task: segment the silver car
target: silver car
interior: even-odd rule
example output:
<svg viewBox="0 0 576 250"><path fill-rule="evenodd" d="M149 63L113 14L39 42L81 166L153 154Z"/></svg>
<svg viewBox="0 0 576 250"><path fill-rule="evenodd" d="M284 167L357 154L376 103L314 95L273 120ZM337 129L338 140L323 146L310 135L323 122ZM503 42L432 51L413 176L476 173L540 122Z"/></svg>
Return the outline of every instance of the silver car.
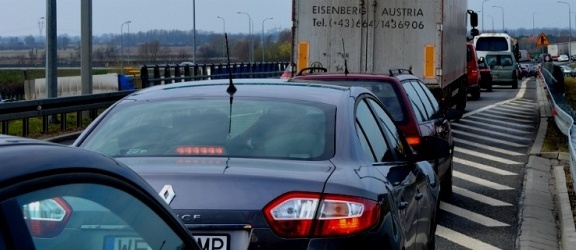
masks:
<svg viewBox="0 0 576 250"><path fill-rule="evenodd" d="M485 58L490 68L493 79L493 85L506 85L510 84L514 90L518 88L519 71L518 73L518 64L512 52L489 52Z"/></svg>

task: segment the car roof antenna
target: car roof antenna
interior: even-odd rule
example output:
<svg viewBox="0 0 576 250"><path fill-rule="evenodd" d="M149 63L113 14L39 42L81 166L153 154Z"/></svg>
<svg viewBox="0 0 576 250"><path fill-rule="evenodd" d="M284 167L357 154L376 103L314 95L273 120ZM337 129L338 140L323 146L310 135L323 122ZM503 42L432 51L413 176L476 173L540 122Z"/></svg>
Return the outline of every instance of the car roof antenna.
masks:
<svg viewBox="0 0 576 250"><path fill-rule="evenodd" d="M343 52L344 54L343 53L344 61L344 65L345 69L344 71L345 75L349 74L349 71L347 65L347 55L345 49L345 45L343 37L342 39Z"/></svg>
<svg viewBox="0 0 576 250"><path fill-rule="evenodd" d="M229 85L227 89L227 93L231 95L231 98L237 90L235 86L234 85L232 78L232 74L231 70L230 61L229 47L227 33L225 33L226 52L227 58L228 75L229 81Z"/></svg>
<svg viewBox="0 0 576 250"><path fill-rule="evenodd" d="M232 114L232 110L233 96L237 90L237 89L234 85L231 71L232 71L230 63L230 58L227 33L224 33L225 37L226 48L227 62L228 71L229 85L226 91L230 96L229 117L229 132L228 137L230 137L231 129L231 122L232 122L231 118Z"/></svg>

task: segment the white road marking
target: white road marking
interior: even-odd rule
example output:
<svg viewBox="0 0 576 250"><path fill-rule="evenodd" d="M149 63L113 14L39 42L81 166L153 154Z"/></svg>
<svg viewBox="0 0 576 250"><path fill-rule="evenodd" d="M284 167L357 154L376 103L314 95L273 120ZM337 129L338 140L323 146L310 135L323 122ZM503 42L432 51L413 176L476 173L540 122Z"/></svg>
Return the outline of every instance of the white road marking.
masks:
<svg viewBox="0 0 576 250"><path fill-rule="evenodd" d="M508 116L514 116L514 119L521 118L532 120L534 116L534 114L526 114L526 112L520 112L512 111L509 107L503 106L499 106L489 110L492 111L498 111L504 113Z"/></svg>
<svg viewBox="0 0 576 250"><path fill-rule="evenodd" d="M525 154L499 148L483 144L477 143L470 141L457 138L453 138L454 141L460 144L465 144L476 147L481 148L503 154L514 156L520 156L525 155Z"/></svg>
<svg viewBox="0 0 576 250"><path fill-rule="evenodd" d="M506 176L511 176L516 175L518 174L509 171L503 170L486 165L466 160L460 158L454 157L453 162L471 167L496 174Z"/></svg>
<svg viewBox="0 0 576 250"><path fill-rule="evenodd" d="M476 193L466 189L454 186L453 187L453 192L460 195L470 198L479 202L480 202L493 206L512 206L512 204L495 199L481 194Z"/></svg>
<svg viewBox="0 0 576 250"><path fill-rule="evenodd" d="M482 127L487 127L506 130L506 132L511 132L525 134L531 134L532 132L525 131L521 130L514 129L507 126L503 126L487 124L482 124ZM488 130L480 129L478 127L469 125L465 125L462 123L455 123L451 126L460 127L474 129L479 130L490 131L492 130ZM525 137L521 137L519 138L523 138Z"/></svg>
<svg viewBox="0 0 576 250"><path fill-rule="evenodd" d="M532 129L536 126L532 125L515 123L508 122L492 119L487 118L480 116L473 116L474 120L469 119L463 120L460 121L471 122L473 122L479 124L483 126L487 124L500 124L503 126L510 126L518 128L527 128ZM478 120L486 121L484 122L476 121ZM452 124L456 124L458 123L454 123Z"/></svg>
<svg viewBox="0 0 576 250"><path fill-rule="evenodd" d="M476 127L459 124L455 124L452 126L455 126L457 130L458 128L459 127L466 128L478 131L483 132L497 136L499 136L513 139L520 140L528 141L532 141L532 139L531 138L527 138L524 136L516 136L505 133L500 132L496 132L492 130L478 128ZM487 136L488 138L488 135L484 135Z"/></svg>
<svg viewBox="0 0 576 250"><path fill-rule="evenodd" d="M497 139L491 138L484 136L470 133L466 132L462 132L457 130L453 130L451 131L455 134L460 134L466 136L472 137L480 139L494 142L505 145L516 147L526 147L529 145L525 144L520 144L506 141Z"/></svg>
<svg viewBox="0 0 576 250"><path fill-rule="evenodd" d="M479 185L493 189L498 190L513 190L514 188L500 184L483 179L457 171L453 171L453 177L459 178L465 181L471 182L477 185Z"/></svg>
<svg viewBox="0 0 576 250"><path fill-rule="evenodd" d="M478 240L440 225L437 226L436 235L446 239L457 244L470 249L475 249L492 250L501 249L496 247Z"/></svg>
<svg viewBox="0 0 576 250"><path fill-rule="evenodd" d="M478 157L479 157L493 161L499 162L505 164L516 164L514 165L522 164L526 164L523 162L519 162L510 160L500 157L498 157L483 153L480 153L476 151L465 149L458 147L454 147L454 151L471 155Z"/></svg>
<svg viewBox="0 0 576 250"><path fill-rule="evenodd" d="M505 115L501 115L492 113L492 109L481 114L482 116L486 116L491 117L497 119L506 119L510 120L511 118L508 116L504 114ZM514 121L522 122L527 123L533 123L534 121L534 119L530 119L514 118ZM497 112L500 113L502 112Z"/></svg>
<svg viewBox="0 0 576 250"><path fill-rule="evenodd" d="M466 219L485 226L490 227L506 227L511 225L493 219L480 214L476 213L470 211L450 204L449 203L441 202L440 204L440 208L445 211L459 216Z"/></svg>

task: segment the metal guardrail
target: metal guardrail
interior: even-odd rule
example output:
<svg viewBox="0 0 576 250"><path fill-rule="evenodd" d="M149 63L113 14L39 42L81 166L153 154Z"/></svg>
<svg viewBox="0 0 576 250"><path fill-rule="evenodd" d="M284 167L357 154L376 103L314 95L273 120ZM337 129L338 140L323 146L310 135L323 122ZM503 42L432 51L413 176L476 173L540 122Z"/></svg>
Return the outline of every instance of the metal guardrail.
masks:
<svg viewBox="0 0 576 250"><path fill-rule="evenodd" d="M140 68L140 78L142 82L142 88L158 85L178 82L214 79L224 79L232 75L232 78L261 78L280 77L289 64L289 62L266 62L264 63L233 63L229 65L221 63L217 64L162 64L142 65Z"/></svg>
<svg viewBox="0 0 576 250"><path fill-rule="evenodd" d="M97 110L108 107L136 90L126 90L115 92L65 97L50 98L25 101L5 102L0 103L0 133L9 134L9 123L18 120L22 120L22 137L28 137L30 132L30 119L39 117L42 121L42 133L47 133L50 121L54 119L64 121L67 113L76 112L76 127L81 128L84 111L88 111L90 118L96 118ZM260 78L279 77L290 63L287 62L267 62L263 63L234 63L229 65L225 64L188 64L142 65L140 71L143 88L156 85L168 84L177 82L227 78L232 74L232 78ZM66 131L66 122L60 122L60 131Z"/></svg>
<svg viewBox="0 0 576 250"><path fill-rule="evenodd" d="M570 157L570 170L573 181L576 185L576 127L574 124L576 113L568 103L564 97L564 90L563 81L558 81L548 69L541 68L540 73L547 87L547 93L550 97L549 99L553 108L554 119L556 125L562 133L568 137L568 141ZM557 86L561 84L563 86Z"/></svg>
<svg viewBox="0 0 576 250"><path fill-rule="evenodd" d="M9 134L9 122L17 120L22 120L22 137L28 137L30 130L30 118L40 117L42 121L42 133L48 132L48 126L51 119L54 116L61 121L66 121L66 114L76 112L76 127L82 127L82 115L83 111L88 111L91 118L96 117L97 109L106 108L136 90L129 90L123 91L98 94L93 94L78 96L62 97L24 101L7 102L0 104L0 112L1 134ZM60 122L60 127L61 131L66 131L66 122Z"/></svg>

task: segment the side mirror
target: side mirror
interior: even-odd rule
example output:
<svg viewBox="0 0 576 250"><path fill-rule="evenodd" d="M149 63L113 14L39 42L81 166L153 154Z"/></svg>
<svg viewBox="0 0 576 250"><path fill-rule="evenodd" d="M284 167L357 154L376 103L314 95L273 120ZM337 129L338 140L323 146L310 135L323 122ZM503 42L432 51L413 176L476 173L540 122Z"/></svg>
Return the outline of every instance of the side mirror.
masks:
<svg viewBox="0 0 576 250"><path fill-rule="evenodd" d="M478 25L478 14L472 10L469 10L467 11L470 16L470 23L473 28L473 31Z"/></svg>

